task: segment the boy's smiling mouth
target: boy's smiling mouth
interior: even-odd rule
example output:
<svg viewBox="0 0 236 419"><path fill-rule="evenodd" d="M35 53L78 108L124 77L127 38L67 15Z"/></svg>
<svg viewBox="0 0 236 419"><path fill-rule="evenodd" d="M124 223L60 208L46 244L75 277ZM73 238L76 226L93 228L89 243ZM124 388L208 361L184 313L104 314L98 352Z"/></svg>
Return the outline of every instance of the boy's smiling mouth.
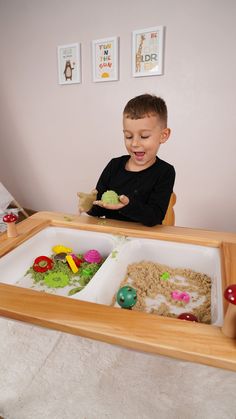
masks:
<svg viewBox="0 0 236 419"><path fill-rule="evenodd" d="M133 152L133 153L137 159L142 159L144 157L145 153L146 152Z"/></svg>

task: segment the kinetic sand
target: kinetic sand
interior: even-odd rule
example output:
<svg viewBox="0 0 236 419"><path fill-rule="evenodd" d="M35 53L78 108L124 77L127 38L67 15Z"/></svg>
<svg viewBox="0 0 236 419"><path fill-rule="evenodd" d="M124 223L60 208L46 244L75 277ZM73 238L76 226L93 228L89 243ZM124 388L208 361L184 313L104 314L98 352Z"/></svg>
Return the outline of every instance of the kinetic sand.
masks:
<svg viewBox="0 0 236 419"><path fill-rule="evenodd" d="M119 287L129 284L136 289L138 298L137 304L133 308L133 310L144 311L150 313L171 317L177 317L184 312L190 312L196 316L199 322L211 324L211 279L208 275L188 269L172 268L168 266L146 261L140 261L142 262L130 264L127 269L126 275ZM114 296L113 303L117 306ZM179 296L184 298L178 298Z"/></svg>
<svg viewBox="0 0 236 419"><path fill-rule="evenodd" d="M17 285L22 287L31 288L38 291L51 293L55 293L59 295L70 296L75 294L83 290L98 270L104 261L98 251L93 249L86 252L84 255L71 253L72 249L59 245L53 247L54 252L49 259L47 256L40 256L34 260L34 264L28 269L24 277L17 281Z"/></svg>

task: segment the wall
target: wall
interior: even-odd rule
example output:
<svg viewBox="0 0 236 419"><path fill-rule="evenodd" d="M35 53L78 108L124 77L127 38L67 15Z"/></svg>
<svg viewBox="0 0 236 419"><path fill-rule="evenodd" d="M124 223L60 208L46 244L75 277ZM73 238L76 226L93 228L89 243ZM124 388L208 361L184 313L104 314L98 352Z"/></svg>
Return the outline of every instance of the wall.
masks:
<svg viewBox="0 0 236 419"><path fill-rule="evenodd" d="M169 125L172 129L171 140L160 149L160 157L174 164L177 174L175 189L178 200L176 207L176 225L223 230L236 231L235 154L235 139L236 123L234 102L236 65L235 50L236 27L235 22L236 3L232 0L198 0L149 0L145 2L104 0L98 2L71 0L65 2L61 0L0 0L0 48L1 52L0 81L1 94L0 99L0 179L19 202L26 207L39 210L63 211L73 213L77 211L76 191L88 191L93 188L102 169L111 157L124 154L121 112L127 100L133 96L146 92L154 93L165 98L169 108ZM131 78L131 30L149 27L163 24L166 28L165 67L164 76ZM116 35L120 36L120 81L105 83L92 83L91 78L91 40ZM57 45L80 42L82 46L82 84L63 86L57 84Z"/></svg>

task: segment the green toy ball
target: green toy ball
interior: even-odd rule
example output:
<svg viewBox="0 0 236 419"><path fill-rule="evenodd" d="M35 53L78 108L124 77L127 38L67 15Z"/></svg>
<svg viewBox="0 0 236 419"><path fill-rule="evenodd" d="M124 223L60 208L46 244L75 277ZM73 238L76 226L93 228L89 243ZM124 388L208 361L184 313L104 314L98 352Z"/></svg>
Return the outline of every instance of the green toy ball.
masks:
<svg viewBox="0 0 236 419"><path fill-rule="evenodd" d="M103 193L101 198L102 202L103 202L107 204L118 204L119 202L119 198L118 194L115 191L109 190Z"/></svg>
<svg viewBox="0 0 236 419"><path fill-rule="evenodd" d="M117 302L121 307L127 309L131 309L137 302L137 293L135 289L128 285L119 289L116 296Z"/></svg>

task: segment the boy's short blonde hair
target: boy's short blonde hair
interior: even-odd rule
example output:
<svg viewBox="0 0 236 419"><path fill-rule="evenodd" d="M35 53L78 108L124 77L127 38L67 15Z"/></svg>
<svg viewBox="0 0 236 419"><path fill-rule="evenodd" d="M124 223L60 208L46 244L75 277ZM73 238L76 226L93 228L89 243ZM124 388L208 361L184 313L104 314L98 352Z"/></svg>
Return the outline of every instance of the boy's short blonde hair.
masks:
<svg viewBox="0 0 236 419"><path fill-rule="evenodd" d="M167 126L167 116L168 118L167 107L165 101L161 98L154 95L148 94L143 94L133 98L129 100L124 109L123 114L126 117L132 119L140 119L146 116L151 115L158 115L160 119L163 123L166 128Z"/></svg>

